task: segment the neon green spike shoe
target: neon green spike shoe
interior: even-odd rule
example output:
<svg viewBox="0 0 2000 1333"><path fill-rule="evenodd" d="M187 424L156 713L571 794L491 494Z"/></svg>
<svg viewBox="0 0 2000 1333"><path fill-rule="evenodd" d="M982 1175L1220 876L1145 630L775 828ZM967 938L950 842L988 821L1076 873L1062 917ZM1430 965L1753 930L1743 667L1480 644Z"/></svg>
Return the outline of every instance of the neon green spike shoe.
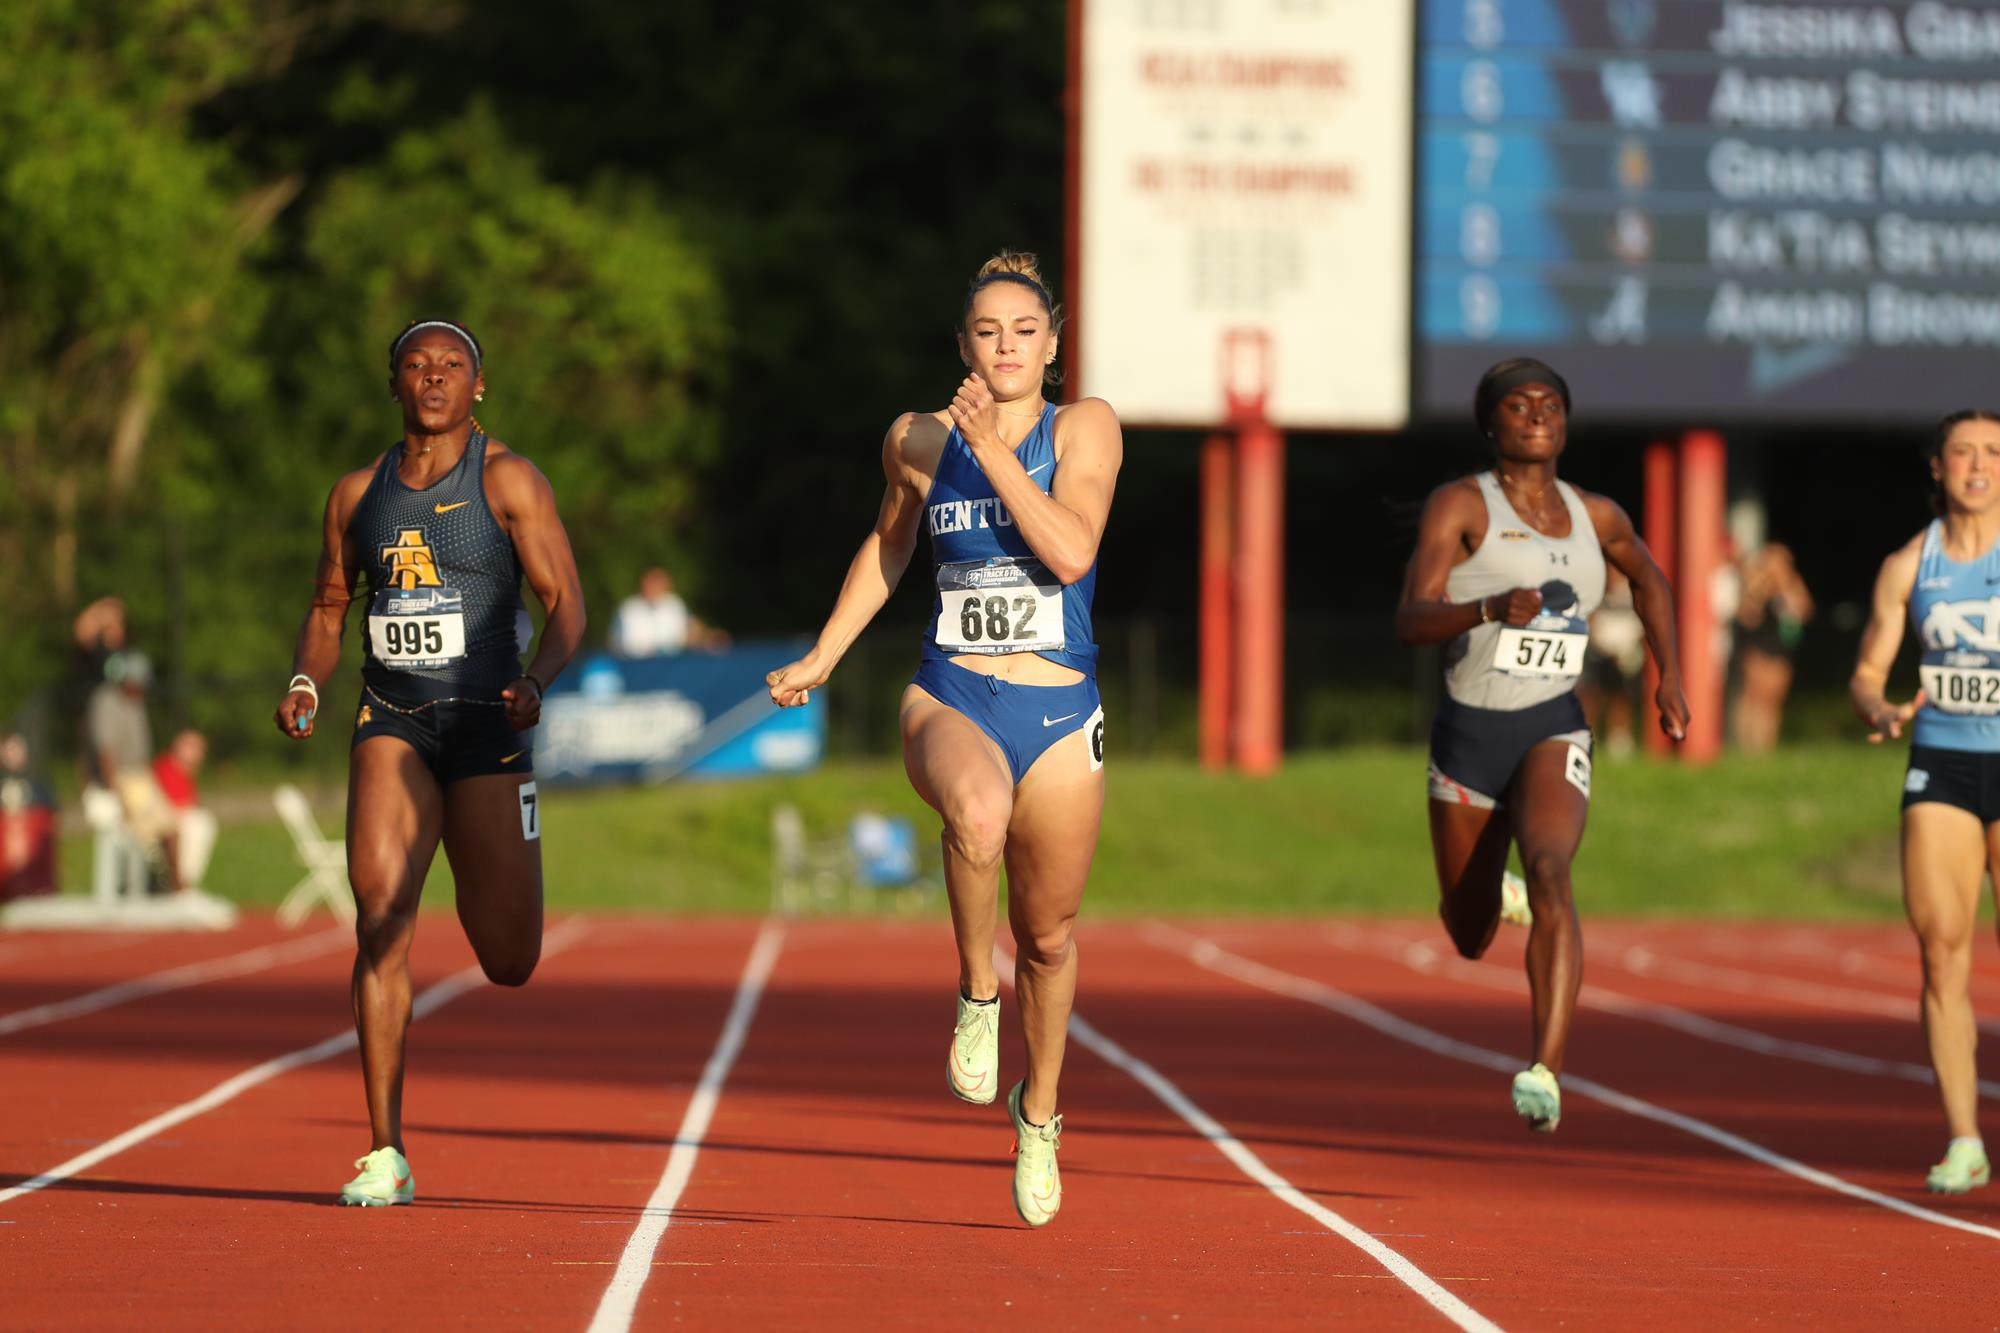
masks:
<svg viewBox="0 0 2000 1333"><path fill-rule="evenodd" d="M1500 919L1505 923L1526 928L1532 926L1533 918L1527 895L1525 880L1511 871L1505 871L1502 878Z"/></svg>
<svg viewBox="0 0 2000 1333"><path fill-rule="evenodd" d="M1017 1213L1030 1227L1042 1227L1052 1220L1061 1207L1062 1191L1057 1159L1063 1122L1060 1115L1053 1116L1048 1124L1037 1126L1026 1121L1021 1110L1021 1101L1025 1086L1025 1079L1012 1088L1006 1101L1016 1134L1016 1158L1012 1190Z"/></svg>
<svg viewBox="0 0 2000 1333"><path fill-rule="evenodd" d="M994 1102L997 1089L999 999L978 1003L969 1001L961 993L957 998L957 1015L954 1034L948 1054L948 1086L954 1095L967 1102L984 1105Z"/></svg>
<svg viewBox="0 0 2000 1333"><path fill-rule="evenodd" d="M342 1188L339 1201L344 1206L376 1207L410 1203L414 1197L413 1173L404 1155L393 1147L385 1147L373 1151L354 1163L361 1173Z"/></svg>
<svg viewBox="0 0 2000 1333"><path fill-rule="evenodd" d="M1543 1064L1538 1062L1514 1076L1512 1087L1512 1102L1517 1113L1529 1122L1529 1127L1539 1133L1554 1133L1560 1121L1560 1093L1557 1077Z"/></svg>
<svg viewBox="0 0 2000 1333"><path fill-rule="evenodd" d="M1926 1181L1927 1189L1934 1193L1956 1194L1987 1185L1991 1177L1990 1165L1982 1143L1972 1139L1953 1139L1944 1158L1929 1169Z"/></svg>

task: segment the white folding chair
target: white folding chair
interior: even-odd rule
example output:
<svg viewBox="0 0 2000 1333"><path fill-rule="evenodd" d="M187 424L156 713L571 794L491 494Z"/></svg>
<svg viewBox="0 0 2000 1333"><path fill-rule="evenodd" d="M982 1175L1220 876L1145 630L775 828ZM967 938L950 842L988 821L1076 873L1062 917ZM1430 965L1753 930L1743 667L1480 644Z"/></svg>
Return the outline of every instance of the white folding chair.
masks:
<svg viewBox="0 0 2000 1333"><path fill-rule="evenodd" d="M318 902L322 901L341 923L352 924L356 911L346 881L346 858L344 842L323 837L304 792L290 784L280 784L272 792L274 806L292 838L299 859L306 868L306 875L289 891L276 912L276 919L282 926L295 927L304 921Z"/></svg>

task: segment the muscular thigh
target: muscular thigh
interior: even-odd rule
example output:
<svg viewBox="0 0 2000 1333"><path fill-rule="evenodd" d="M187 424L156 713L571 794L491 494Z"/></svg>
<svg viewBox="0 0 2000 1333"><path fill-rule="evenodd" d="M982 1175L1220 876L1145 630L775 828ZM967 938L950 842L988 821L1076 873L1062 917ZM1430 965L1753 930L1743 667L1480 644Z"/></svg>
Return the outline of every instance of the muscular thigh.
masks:
<svg viewBox="0 0 2000 1333"><path fill-rule="evenodd" d="M384 736L363 741L351 750L346 838L349 875L358 901L366 911L414 908L438 844L443 825L444 797L433 775L413 747L400 738Z"/></svg>
<svg viewBox="0 0 2000 1333"><path fill-rule="evenodd" d="M1093 737L1088 727L1066 737L1041 754L1015 791L1006 854L1010 915L1032 925L1074 917L1085 888L1098 837L1105 794L1103 765L1093 762Z"/></svg>
<svg viewBox="0 0 2000 1333"><path fill-rule="evenodd" d="M454 878L460 918L477 947L481 931L496 931L514 938L531 927L538 935L542 912L541 819L539 796L532 775L493 774L460 779L444 790L444 841Z"/></svg>
<svg viewBox="0 0 2000 1333"><path fill-rule="evenodd" d="M1944 802L1924 801L1903 808L1901 829L1906 911L1914 928L1926 938L1970 939L1982 880L1991 852L1988 832L1974 813Z"/></svg>
<svg viewBox="0 0 2000 1333"><path fill-rule="evenodd" d="M1431 840L1441 890L1450 894L1462 888L1477 887L1497 891L1504 869L1514 826L1506 808L1488 808L1433 799L1428 805Z"/></svg>
<svg viewBox="0 0 2000 1333"><path fill-rule="evenodd" d="M1517 770L1511 789L1510 804L1516 837L1525 862L1543 851L1572 856L1581 840L1587 818L1591 767L1588 747L1560 738L1541 742L1530 749Z"/></svg>
<svg viewBox="0 0 2000 1333"><path fill-rule="evenodd" d="M1013 786L1011 771L998 745L967 716L941 703L914 684L904 692L901 715L905 768L919 796L949 820L970 801L991 802L1006 801Z"/></svg>

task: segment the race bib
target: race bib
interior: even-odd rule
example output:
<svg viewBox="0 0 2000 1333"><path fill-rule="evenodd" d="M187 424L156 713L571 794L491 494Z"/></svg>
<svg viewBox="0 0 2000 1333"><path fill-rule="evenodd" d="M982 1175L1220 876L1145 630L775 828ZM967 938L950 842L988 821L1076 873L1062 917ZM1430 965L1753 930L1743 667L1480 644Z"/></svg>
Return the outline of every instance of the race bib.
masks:
<svg viewBox="0 0 2000 1333"><path fill-rule="evenodd" d="M402 670L430 669L448 666L465 656L465 635L462 595L446 587L409 590L390 588L375 593L367 621L370 656L386 667Z"/></svg>
<svg viewBox="0 0 2000 1333"><path fill-rule="evenodd" d="M1985 716L2000 715L2000 662L1995 655L1975 650L1951 649L1925 651L1920 662L1920 677L1928 704L1947 714Z"/></svg>
<svg viewBox="0 0 2000 1333"><path fill-rule="evenodd" d="M942 564L938 567L939 615L934 631L936 644L947 653L1002 653L1061 650L1064 646L1062 587L1037 559L999 556L991 560Z"/></svg>
<svg viewBox="0 0 2000 1333"><path fill-rule="evenodd" d="M1582 620L1568 617L1538 616L1526 626L1502 625L1497 637L1493 665L1495 670L1508 676L1544 679L1577 677L1581 672L1588 640L1587 624Z"/></svg>

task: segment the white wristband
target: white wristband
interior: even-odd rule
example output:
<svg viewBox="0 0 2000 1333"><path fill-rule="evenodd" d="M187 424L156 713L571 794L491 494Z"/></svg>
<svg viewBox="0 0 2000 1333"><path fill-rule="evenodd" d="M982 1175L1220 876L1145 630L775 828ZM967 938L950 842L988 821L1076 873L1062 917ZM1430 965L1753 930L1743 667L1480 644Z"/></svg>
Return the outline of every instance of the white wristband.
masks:
<svg viewBox="0 0 2000 1333"><path fill-rule="evenodd" d="M318 692L314 681L302 672L294 675L288 684L286 693L304 692L309 693L316 707L319 700Z"/></svg>

